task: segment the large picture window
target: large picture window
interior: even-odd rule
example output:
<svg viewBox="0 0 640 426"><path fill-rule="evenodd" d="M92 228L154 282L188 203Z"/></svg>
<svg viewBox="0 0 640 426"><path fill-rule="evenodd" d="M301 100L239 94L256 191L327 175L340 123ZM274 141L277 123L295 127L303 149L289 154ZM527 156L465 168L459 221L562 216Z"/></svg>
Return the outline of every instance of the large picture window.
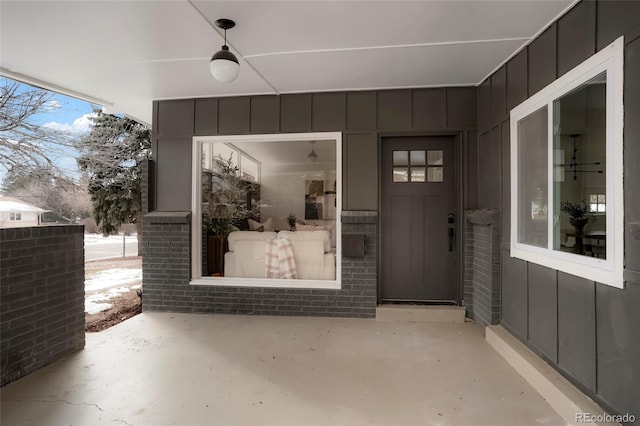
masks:
<svg viewBox="0 0 640 426"><path fill-rule="evenodd" d="M341 199L341 133L306 133L301 134L195 137L193 147L192 242L192 284L207 285L340 289L340 262L341 248L340 225Z"/></svg>
<svg viewBox="0 0 640 426"><path fill-rule="evenodd" d="M538 264L617 287L623 286L623 78L623 41L622 37L518 106L511 111L511 175L512 179L511 218L511 255Z"/></svg>

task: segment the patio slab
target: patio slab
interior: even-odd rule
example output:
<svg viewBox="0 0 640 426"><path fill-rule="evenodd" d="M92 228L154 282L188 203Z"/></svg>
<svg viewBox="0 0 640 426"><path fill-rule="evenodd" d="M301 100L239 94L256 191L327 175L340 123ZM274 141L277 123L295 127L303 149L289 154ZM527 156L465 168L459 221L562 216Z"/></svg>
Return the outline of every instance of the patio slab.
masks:
<svg viewBox="0 0 640 426"><path fill-rule="evenodd" d="M469 323L391 322L357 319L306 318L159 313L144 313L105 331L87 335L86 349L1 388L1 424L18 426L27 425L335 425L559 425L566 423L512 367L486 342L480 329Z"/></svg>

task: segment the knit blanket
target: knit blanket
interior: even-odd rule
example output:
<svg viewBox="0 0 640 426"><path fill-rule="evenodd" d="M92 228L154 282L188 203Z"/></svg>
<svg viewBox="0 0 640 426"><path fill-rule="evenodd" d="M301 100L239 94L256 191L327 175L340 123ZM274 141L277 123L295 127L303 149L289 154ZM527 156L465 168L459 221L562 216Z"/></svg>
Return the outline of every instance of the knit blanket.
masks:
<svg viewBox="0 0 640 426"><path fill-rule="evenodd" d="M293 279L297 279L297 274L292 245L288 238L275 238L266 242L265 255L265 261L267 278Z"/></svg>

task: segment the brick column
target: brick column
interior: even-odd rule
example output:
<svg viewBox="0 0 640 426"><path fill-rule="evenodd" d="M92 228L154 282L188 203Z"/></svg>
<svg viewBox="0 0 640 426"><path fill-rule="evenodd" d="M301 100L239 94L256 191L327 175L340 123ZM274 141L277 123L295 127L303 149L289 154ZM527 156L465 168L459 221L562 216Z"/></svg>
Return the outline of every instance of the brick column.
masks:
<svg viewBox="0 0 640 426"><path fill-rule="evenodd" d="M501 294L500 281L500 238L499 225L500 215L498 210L476 210L465 212L464 235L465 239L464 254L464 300L468 316L474 320L481 327L498 324L500 320Z"/></svg>
<svg viewBox="0 0 640 426"><path fill-rule="evenodd" d="M0 352L1 386L28 374L35 370L51 363L65 355L83 349L85 344L84 297L84 226L70 225L0 229L0 323L1 329Z"/></svg>

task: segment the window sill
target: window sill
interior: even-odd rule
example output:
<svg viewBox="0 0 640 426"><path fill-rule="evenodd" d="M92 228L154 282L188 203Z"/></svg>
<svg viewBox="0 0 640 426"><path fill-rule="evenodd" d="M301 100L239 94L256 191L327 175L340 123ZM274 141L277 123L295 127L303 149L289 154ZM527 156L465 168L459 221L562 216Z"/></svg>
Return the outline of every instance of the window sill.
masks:
<svg viewBox="0 0 640 426"><path fill-rule="evenodd" d="M338 280L303 280L281 279L242 278L208 277L201 277L190 281L190 285L195 285L221 287L250 287L273 288L308 289L326 289L341 290L341 282Z"/></svg>

